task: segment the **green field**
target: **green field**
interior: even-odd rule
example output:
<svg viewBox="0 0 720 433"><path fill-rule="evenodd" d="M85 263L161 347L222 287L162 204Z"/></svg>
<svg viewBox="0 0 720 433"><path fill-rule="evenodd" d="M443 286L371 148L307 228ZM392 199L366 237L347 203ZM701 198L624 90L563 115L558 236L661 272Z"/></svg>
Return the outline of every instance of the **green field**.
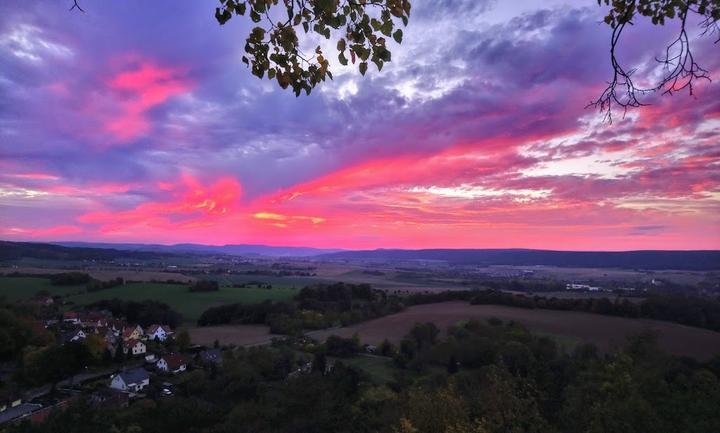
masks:
<svg viewBox="0 0 720 433"><path fill-rule="evenodd" d="M385 384L393 380L393 375L396 370L391 359L385 357L360 355L352 358L343 359L339 359L340 362L347 365L352 366L364 371L369 374L373 382L380 385Z"/></svg>
<svg viewBox="0 0 720 433"><path fill-rule="evenodd" d="M186 322L195 322L206 309L215 306L232 303L258 303L266 300L281 301L290 299L297 293L297 289L276 287L270 289L221 287L219 291L213 292L189 292L186 285L158 283L131 283L126 285L99 291L70 296L67 300L82 305L105 299L117 298L131 301L154 300L168 304L172 309L180 313Z"/></svg>
<svg viewBox="0 0 720 433"><path fill-rule="evenodd" d="M36 277L12 277L2 276L0 279L0 296L5 298L8 302L15 302L32 298L40 291L46 291L52 296L64 296L85 291L85 286L55 286L51 284L49 279Z"/></svg>
<svg viewBox="0 0 720 433"><path fill-rule="evenodd" d="M52 296L63 296L65 301L81 305L89 304L99 300L116 298L135 301L155 300L168 304L174 310L182 314L185 321L194 323L208 307L232 303L258 303L266 300L281 301L290 300L300 289L278 286L274 284L272 289L222 287L216 292L189 292L187 285L142 282L129 284L95 292L86 292L85 286L53 286L48 279L39 277L0 277L0 297L4 297L8 302L16 302L32 298L40 291L46 291Z"/></svg>

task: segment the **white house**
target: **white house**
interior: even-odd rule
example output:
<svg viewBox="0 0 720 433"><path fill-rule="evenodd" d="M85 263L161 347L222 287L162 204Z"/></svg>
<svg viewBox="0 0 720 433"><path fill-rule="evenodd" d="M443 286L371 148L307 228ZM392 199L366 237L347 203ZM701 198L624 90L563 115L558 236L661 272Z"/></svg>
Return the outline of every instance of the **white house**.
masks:
<svg viewBox="0 0 720 433"><path fill-rule="evenodd" d="M168 326L155 324L149 327L146 334L149 340L165 341L172 332Z"/></svg>
<svg viewBox="0 0 720 433"><path fill-rule="evenodd" d="M135 356L142 355L146 353L146 345L142 341L138 340L130 340L123 343L123 353L128 354Z"/></svg>
<svg viewBox="0 0 720 433"><path fill-rule="evenodd" d="M65 332L61 334L61 338L63 342L74 342L81 341L85 340L87 336L83 330L75 330L71 331Z"/></svg>
<svg viewBox="0 0 720 433"><path fill-rule="evenodd" d="M187 367L187 362L183 356L179 354L169 354L163 356L156 364L156 368L161 371L165 372L169 372L174 374L178 374L186 371Z"/></svg>
<svg viewBox="0 0 720 433"><path fill-rule="evenodd" d="M118 390L132 392L139 392L149 385L149 374L143 368L136 368L130 370L124 371L114 376L111 381L110 387Z"/></svg>

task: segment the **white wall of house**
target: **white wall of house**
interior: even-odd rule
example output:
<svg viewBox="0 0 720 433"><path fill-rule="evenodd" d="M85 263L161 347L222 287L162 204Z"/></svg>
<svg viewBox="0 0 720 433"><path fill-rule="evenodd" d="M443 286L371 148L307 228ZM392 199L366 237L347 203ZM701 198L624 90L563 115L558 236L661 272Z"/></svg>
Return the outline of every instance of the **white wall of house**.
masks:
<svg viewBox="0 0 720 433"><path fill-rule="evenodd" d="M137 342L136 344L132 346L132 353L135 357L135 355L140 355L146 353L146 345L140 342Z"/></svg>
<svg viewBox="0 0 720 433"><path fill-rule="evenodd" d="M169 367L165 359L161 358L156 364L156 369L166 372L170 372ZM181 364L177 369L173 370L172 369L172 373L177 374L186 371L187 367L187 365L185 364Z"/></svg>
<svg viewBox="0 0 720 433"><path fill-rule="evenodd" d="M165 341L167 337L167 335L165 331L162 327L158 327L155 331L149 338L152 340Z"/></svg>
<svg viewBox="0 0 720 433"><path fill-rule="evenodd" d="M156 368L163 371L168 371L168 366L166 361L164 360L166 359L161 358L156 364Z"/></svg>
<svg viewBox="0 0 720 433"><path fill-rule="evenodd" d="M116 389L120 390L125 391L128 389L126 384L125 383L122 379L120 375L117 375L112 379L110 387Z"/></svg>
<svg viewBox="0 0 720 433"><path fill-rule="evenodd" d="M136 387L135 391L140 391L149 385L149 379L146 379L144 380L138 384L136 384L135 389Z"/></svg>
<svg viewBox="0 0 720 433"><path fill-rule="evenodd" d="M123 391L128 391L137 392L142 391L145 387L149 385L149 379L146 379L138 383L127 384L123 381L121 376L119 374L112 379L110 387L116 389Z"/></svg>

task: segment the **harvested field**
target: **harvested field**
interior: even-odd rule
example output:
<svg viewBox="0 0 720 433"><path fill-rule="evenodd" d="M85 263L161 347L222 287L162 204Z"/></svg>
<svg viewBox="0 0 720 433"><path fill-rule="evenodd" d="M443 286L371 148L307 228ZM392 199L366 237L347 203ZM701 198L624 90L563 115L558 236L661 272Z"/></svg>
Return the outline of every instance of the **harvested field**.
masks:
<svg viewBox="0 0 720 433"><path fill-rule="evenodd" d="M671 354L690 356L702 360L706 360L720 352L720 333L673 323L643 319L631 319L578 312L546 310L534 310L492 305L472 305L462 302L445 302L411 307L400 313L361 323L348 327L312 332L307 334L321 340L332 334L349 337L356 333L364 343L377 344L386 338L397 343L417 322L434 322L442 331L459 321L473 319L484 320L493 317L506 321L516 321L535 331L572 337L595 344L605 352L624 344L628 337L649 330L657 333L659 344Z"/></svg>
<svg viewBox="0 0 720 433"><path fill-rule="evenodd" d="M281 336L270 333L269 327L262 325L228 325L226 326L196 327L188 329L192 342L196 344L200 344L210 346L217 340L223 345L253 346L256 345L269 344L272 338Z"/></svg>

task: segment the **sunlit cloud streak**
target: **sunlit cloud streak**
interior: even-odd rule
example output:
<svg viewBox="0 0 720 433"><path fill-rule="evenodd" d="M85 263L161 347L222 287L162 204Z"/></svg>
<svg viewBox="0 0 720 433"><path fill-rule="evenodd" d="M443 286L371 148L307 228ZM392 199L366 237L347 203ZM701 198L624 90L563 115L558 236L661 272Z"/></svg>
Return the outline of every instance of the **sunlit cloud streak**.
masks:
<svg viewBox="0 0 720 433"><path fill-rule="evenodd" d="M0 236L11 239L284 244L353 248L398 247L524 247L572 249L720 248L720 88L715 82L699 84L693 96L651 97L651 105L619 117L610 126L585 105L600 92L610 72L606 64L608 29L599 23L602 10L554 2L524 2L516 11L501 2L416 0L404 44L393 51L393 62L363 78L351 69L339 69L335 78L309 97L298 98L250 75L240 59L246 29L241 24L219 27L202 1L178 5L170 1L113 3L78 16L60 11L50 15L38 4L3 3L0 14ZM648 71L669 30L637 25L624 55ZM711 40L698 40L697 53L713 76L720 74L720 61ZM173 6L172 19L162 12Z"/></svg>

